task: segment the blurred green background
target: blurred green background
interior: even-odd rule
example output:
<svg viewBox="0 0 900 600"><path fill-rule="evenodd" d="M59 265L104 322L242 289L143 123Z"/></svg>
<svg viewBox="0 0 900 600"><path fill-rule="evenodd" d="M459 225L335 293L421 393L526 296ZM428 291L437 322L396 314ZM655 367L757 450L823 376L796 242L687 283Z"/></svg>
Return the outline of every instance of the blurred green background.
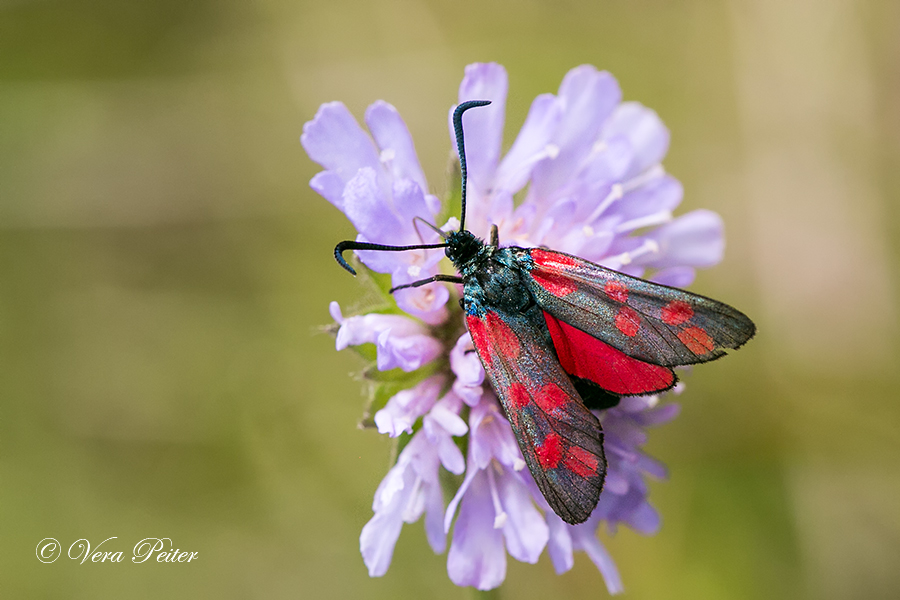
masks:
<svg viewBox="0 0 900 600"><path fill-rule="evenodd" d="M686 185L682 211L710 207L726 219L728 247L724 264L701 274L692 289L735 304L756 319L761 333L740 353L690 375L681 418L653 433L648 450L670 465L671 481L653 483L651 499L663 514L663 530L651 539L626 530L603 538L620 566L629 598L897 598L900 590L900 392L897 297L900 229L900 3L884 1L825 0L460 2L401 0L309 2L210 0L0 0L0 595L5 598L467 598L446 579L445 557L431 554L420 523L404 528L388 575L370 580L358 552L358 532L370 517L372 495L387 467L389 444L374 432L355 429L363 404L355 355L334 353L332 337L319 332L330 300L357 306L363 288L333 263L331 248L354 232L342 215L307 187L316 171L297 139L321 102L342 99L358 117L377 98L394 103L408 123L434 192L444 193L450 144L445 119L467 62L498 60L510 73L507 145L536 93L555 91L567 70L585 62L613 72L626 96L656 109L673 133L666 168ZM501 598L604 597L603 580L584 554L578 554L574 570L557 578L546 555L536 567L511 562ZM41 538L98 543L113 536L104 548L126 552L122 564L39 563L34 548ZM180 549L200 552L193 564L129 564L132 545L144 537L170 537Z"/></svg>

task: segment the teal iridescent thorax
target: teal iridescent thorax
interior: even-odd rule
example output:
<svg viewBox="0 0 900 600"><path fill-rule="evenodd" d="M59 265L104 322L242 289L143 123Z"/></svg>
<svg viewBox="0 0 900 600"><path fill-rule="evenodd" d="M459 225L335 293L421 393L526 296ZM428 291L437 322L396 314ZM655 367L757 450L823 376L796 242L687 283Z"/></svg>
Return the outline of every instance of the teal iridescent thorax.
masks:
<svg viewBox="0 0 900 600"><path fill-rule="evenodd" d="M463 307L468 315L483 316L487 307L502 314L512 315L525 312L535 304L534 298L529 291L524 279L533 266L533 262L526 249L515 247L502 248L486 244L468 231L450 233L446 253L460 273L464 283Z"/></svg>

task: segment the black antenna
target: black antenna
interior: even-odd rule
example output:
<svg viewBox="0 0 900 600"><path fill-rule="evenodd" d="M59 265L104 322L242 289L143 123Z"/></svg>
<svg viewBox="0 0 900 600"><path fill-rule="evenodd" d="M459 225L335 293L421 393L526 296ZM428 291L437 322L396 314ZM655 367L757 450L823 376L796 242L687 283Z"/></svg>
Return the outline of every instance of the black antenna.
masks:
<svg viewBox="0 0 900 600"><path fill-rule="evenodd" d="M460 231L465 230L466 204L467 172L462 121L462 116L464 112L471 108L489 105L492 101L484 100L471 100L458 105L453 114L453 123L458 149L461 171L461 208Z"/></svg>
<svg viewBox="0 0 900 600"><path fill-rule="evenodd" d="M447 247L448 243L415 245L398 247L371 243L351 241L342 241L336 245L334 252L335 258L339 264L354 276L358 273L351 267L343 257L342 253L347 250L366 250L389 251L403 251L421 249L430 249Z"/></svg>
<svg viewBox="0 0 900 600"><path fill-rule="evenodd" d="M466 198L466 190L467 174L463 132L461 119L464 112L468 109L487 105L492 102L485 100L463 102L454 110L453 117L454 128L460 160L462 182L460 231L465 230ZM335 258L342 267L355 276L356 272L343 257L342 252L349 250L404 251L420 249L433 249L447 247L449 243L412 245L408 246L392 246L365 242L349 241L342 241L335 246L334 253ZM407 287L416 287L432 281L448 281L461 282L458 277L436 275L435 277L415 283L392 288L390 292ZM446 234L432 225L427 224L446 240Z"/></svg>

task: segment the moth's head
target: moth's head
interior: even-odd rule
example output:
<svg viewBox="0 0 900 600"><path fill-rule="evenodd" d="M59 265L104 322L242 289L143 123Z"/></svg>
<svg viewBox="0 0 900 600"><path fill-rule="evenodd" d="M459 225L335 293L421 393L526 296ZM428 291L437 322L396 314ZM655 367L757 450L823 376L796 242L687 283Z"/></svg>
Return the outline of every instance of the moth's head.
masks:
<svg viewBox="0 0 900 600"><path fill-rule="evenodd" d="M458 269L471 260L476 256L484 245L483 241L467 230L451 232L446 239L447 246L445 251L446 255Z"/></svg>

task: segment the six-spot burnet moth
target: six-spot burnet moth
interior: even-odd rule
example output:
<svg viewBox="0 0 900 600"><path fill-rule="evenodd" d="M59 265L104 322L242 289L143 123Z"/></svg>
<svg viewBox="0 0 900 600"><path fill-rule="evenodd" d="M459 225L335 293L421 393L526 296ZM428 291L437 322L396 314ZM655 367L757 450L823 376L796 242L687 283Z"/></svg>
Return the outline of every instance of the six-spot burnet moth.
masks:
<svg viewBox="0 0 900 600"><path fill-rule="evenodd" d="M353 241L340 242L335 249L335 259L355 276L355 272L341 254L347 250L400 251L442 247L460 275L438 275L390 290L441 282L462 283L465 320L477 353L508 418L530 472L552 509L565 521L574 525L586 521L598 503L606 472L602 426L591 410L614 407L622 396L652 394L673 388L677 380L672 367L711 361L744 344L755 334L755 324L740 311L710 298L629 276L571 255L542 248L500 247L495 224L488 245L465 229L467 179L462 117L467 109L487 105L490 101L469 101L458 105L453 114L462 178L460 229L449 233L439 232L445 242L400 247Z"/></svg>

